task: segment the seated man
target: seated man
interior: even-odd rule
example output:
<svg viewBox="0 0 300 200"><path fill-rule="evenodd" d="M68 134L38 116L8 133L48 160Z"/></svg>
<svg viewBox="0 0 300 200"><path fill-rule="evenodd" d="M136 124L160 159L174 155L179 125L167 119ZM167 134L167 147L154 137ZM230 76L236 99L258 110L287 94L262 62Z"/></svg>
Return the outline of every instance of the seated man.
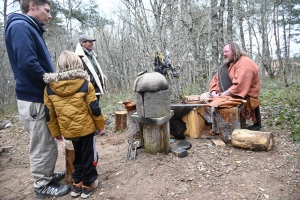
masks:
<svg viewBox="0 0 300 200"><path fill-rule="evenodd" d="M210 92L201 95L202 98L225 96L229 96L244 99L249 99L250 97L256 99L258 98L260 91L260 79L258 69L258 67L246 54L234 41L224 46L223 55L224 59L223 64L218 71L214 76L210 83ZM255 110L255 117L253 117L254 124L247 129L255 130L259 130L261 127L261 119L260 115L259 106ZM219 133L215 122L212 114L212 131L215 133Z"/></svg>

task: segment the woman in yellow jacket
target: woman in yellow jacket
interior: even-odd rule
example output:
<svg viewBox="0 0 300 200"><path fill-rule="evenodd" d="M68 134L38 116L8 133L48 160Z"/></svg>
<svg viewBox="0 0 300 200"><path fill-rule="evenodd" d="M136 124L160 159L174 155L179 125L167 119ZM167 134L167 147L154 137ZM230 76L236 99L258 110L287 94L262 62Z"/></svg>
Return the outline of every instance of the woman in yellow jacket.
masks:
<svg viewBox="0 0 300 200"><path fill-rule="evenodd" d="M53 137L54 137L58 140L62 140L62 136L68 140L72 140L75 153L75 158L73 163L74 169L72 176L75 182L72 189L71 194L72 197L77 197L81 195L82 198L88 198L95 188L99 187L98 174L96 169L98 158L98 154L96 150L95 137L94 133L96 130L100 131L104 129L104 120L99 103L95 95L95 91L93 86L89 81L89 77L86 71L84 71L83 65L81 60L75 53L67 51L63 51L58 59L56 68L57 72L55 73L46 73L44 76L44 80L47 84L44 93L44 99L47 123Z"/></svg>

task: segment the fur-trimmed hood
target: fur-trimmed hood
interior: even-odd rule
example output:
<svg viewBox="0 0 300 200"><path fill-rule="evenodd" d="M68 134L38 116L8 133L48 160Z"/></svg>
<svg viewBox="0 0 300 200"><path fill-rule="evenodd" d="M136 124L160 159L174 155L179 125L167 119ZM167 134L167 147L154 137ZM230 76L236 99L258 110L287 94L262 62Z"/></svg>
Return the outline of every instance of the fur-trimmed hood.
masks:
<svg viewBox="0 0 300 200"><path fill-rule="evenodd" d="M67 72L53 73L45 73L44 76L44 80L47 84L53 82L57 82L61 80L73 80L79 78L89 80L89 76L87 72L82 70L83 69L74 69L76 70L65 71Z"/></svg>
<svg viewBox="0 0 300 200"><path fill-rule="evenodd" d="M50 87L52 91L56 94L60 96L69 96L75 94L81 87L84 84L85 80L89 80L89 76L86 71L84 71L81 69L74 69L76 70L65 71L67 72L53 73L46 73L44 76L44 80Z"/></svg>

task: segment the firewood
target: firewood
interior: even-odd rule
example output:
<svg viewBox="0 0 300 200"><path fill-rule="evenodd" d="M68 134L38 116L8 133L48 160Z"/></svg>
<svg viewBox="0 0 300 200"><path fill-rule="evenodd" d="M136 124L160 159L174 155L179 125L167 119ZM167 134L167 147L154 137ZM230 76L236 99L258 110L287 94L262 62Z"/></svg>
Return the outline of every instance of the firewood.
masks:
<svg viewBox="0 0 300 200"><path fill-rule="evenodd" d="M127 128L127 111L123 110L119 111L116 111L115 114L115 131L123 130Z"/></svg>
<svg viewBox="0 0 300 200"><path fill-rule="evenodd" d="M274 144L274 136L271 132L255 131L250 130L246 129L235 129L232 133L231 143L235 146L258 151L262 150L266 151L270 151L273 148Z"/></svg>

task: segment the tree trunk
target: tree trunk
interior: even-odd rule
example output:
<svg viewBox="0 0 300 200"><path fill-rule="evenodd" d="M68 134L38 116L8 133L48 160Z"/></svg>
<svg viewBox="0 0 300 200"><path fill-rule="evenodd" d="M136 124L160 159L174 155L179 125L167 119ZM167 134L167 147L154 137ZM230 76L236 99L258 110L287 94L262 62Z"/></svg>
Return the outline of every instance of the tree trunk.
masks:
<svg viewBox="0 0 300 200"><path fill-rule="evenodd" d="M229 41L231 41L229 42L234 41L235 38L233 38L233 4L232 0L227 0L228 10L227 26L227 40L228 38L227 42Z"/></svg>
<svg viewBox="0 0 300 200"><path fill-rule="evenodd" d="M235 129L232 133L232 137L231 142L234 146L259 151L261 150L268 151L272 149L274 145L274 135L270 132L254 131L246 129Z"/></svg>

